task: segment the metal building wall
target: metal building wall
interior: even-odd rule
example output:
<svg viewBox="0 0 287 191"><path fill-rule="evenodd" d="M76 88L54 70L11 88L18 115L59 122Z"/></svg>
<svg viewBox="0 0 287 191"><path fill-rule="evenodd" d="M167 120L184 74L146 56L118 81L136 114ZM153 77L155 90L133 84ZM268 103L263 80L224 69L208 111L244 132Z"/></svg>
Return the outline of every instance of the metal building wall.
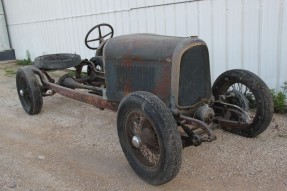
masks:
<svg viewBox="0 0 287 191"><path fill-rule="evenodd" d="M4 11L3 8L1 0L0 3L0 51L10 50L9 38L8 36L6 24Z"/></svg>
<svg viewBox="0 0 287 191"><path fill-rule="evenodd" d="M27 49L33 58L43 54L67 52L80 54L84 58L89 58L95 54L84 46L84 37L86 33L92 26L104 22L109 23L114 26L116 36L123 34L142 32L155 33L167 35L186 36L198 36L206 41L209 46L213 81L221 73L227 69L242 68L250 70L262 77L270 87L278 89L287 78L287 0L191 0L187 1L179 0L31 0L27 1L21 0L4 0L12 46L15 50L17 58L25 58Z"/></svg>

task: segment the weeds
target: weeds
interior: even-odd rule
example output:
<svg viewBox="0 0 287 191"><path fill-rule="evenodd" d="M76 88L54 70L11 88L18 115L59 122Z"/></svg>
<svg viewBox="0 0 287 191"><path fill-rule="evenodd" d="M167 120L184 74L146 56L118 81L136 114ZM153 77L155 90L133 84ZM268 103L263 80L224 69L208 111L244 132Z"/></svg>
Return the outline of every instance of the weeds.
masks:
<svg viewBox="0 0 287 191"><path fill-rule="evenodd" d="M68 75L73 77L74 76L76 75L76 71L74 70L69 70L68 73Z"/></svg>
<svg viewBox="0 0 287 191"><path fill-rule="evenodd" d="M76 75L76 71L74 70L68 70L68 75L72 77L75 77ZM87 74L87 72L83 72L82 70L81 74L81 78L89 76Z"/></svg>
<svg viewBox="0 0 287 191"><path fill-rule="evenodd" d="M26 58L21 60L18 60L16 61L17 65L24 66L33 64L32 63L32 62L30 54L28 50L26 50Z"/></svg>
<svg viewBox="0 0 287 191"><path fill-rule="evenodd" d="M16 74L18 72L14 69L6 69L5 71L5 75L10 76L12 76Z"/></svg>
<svg viewBox="0 0 287 191"><path fill-rule="evenodd" d="M282 90L277 92L273 89L271 89L271 93L273 98L274 106L274 111L278 113L282 113L286 112L286 107L287 91L287 80L282 87L281 85Z"/></svg>

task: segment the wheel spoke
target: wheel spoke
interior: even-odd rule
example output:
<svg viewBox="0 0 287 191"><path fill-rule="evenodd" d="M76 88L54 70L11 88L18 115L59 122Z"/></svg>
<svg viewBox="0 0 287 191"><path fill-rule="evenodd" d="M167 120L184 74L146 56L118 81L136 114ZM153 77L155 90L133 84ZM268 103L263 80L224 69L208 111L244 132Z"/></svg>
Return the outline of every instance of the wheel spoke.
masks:
<svg viewBox="0 0 287 191"><path fill-rule="evenodd" d="M87 40L87 42L92 42L100 40L100 38L96 38L98 39Z"/></svg>
<svg viewBox="0 0 287 191"><path fill-rule="evenodd" d="M249 91L249 88L247 87L245 87L244 95L246 96L248 91Z"/></svg>
<svg viewBox="0 0 287 191"><path fill-rule="evenodd" d="M242 89L243 84L240 83L238 87L239 87L239 91L242 93L243 92Z"/></svg>
<svg viewBox="0 0 287 191"><path fill-rule="evenodd" d="M232 86L232 90L236 90L235 84L232 84L231 88Z"/></svg>
<svg viewBox="0 0 287 191"><path fill-rule="evenodd" d="M127 130L126 128L127 137L130 143L132 149L135 155L139 161L148 166L151 167L157 164L158 164L160 156L160 148L157 136L152 125L149 121L143 114L143 113L137 111L130 114L127 120ZM133 138L140 142L140 143L135 145L132 141Z"/></svg>
<svg viewBox="0 0 287 191"><path fill-rule="evenodd" d="M98 27L99 35L99 39L102 38L101 27Z"/></svg>
<svg viewBox="0 0 287 191"><path fill-rule="evenodd" d="M30 106L30 101L31 101L28 88L27 85L26 79L23 77L21 78L20 87L21 87L19 91L20 95L23 97L24 103L25 105Z"/></svg>
<svg viewBox="0 0 287 191"><path fill-rule="evenodd" d="M104 38L112 34L112 32L111 32L107 34L102 37L103 38Z"/></svg>
<svg viewBox="0 0 287 191"><path fill-rule="evenodd" d="M142 154L142 155L148 160L146 161L153 165L156 165L159 161L160 156L159 153L155 153L150 150L146 145L142 145L144 146L140 147L140 150Z"/></svg>
<svg viewBox="0 0 287 191"><path fill-rule="evenodd" d="M229 97L227 100L228 103L236 105L240 107L248 113L248 115L252 122L256 116L257 112L256 100L254 95L252 91L245 85L241 83L233 83L235 84L231 84L229 88L227 88L227 92L233 92L234 94L234 96L230 99ZM229 118L233 120L242 120L241 117L242 116L230 115ZM247 103L247 107L243 107L246 105Z"/></svg>
<svg viewBox="0 0 287 191"><path fill-rule="evenodd" d="M29 91L27 89L23 89L23 97L25 98L29 98L30 96L29 95Z"/></svg>

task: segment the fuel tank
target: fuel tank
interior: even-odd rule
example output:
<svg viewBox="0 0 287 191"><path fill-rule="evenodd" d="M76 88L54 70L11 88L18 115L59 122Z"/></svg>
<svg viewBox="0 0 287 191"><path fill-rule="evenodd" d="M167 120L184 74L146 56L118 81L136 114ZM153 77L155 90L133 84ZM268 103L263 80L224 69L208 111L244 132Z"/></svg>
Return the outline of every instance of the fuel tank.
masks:
<svg viewBox="0 0 287 191"><path fill-rule="evenodd" d="M198 101L203 98L209 99L211 94L211 88L208 50L205 43L197 38L191 38L164 36L152 34L134 34L130 35L124 35L110 39L105 46L103 52L106 77L107 99L115 101L119 101L125 96L131 92L136 91L147 91L156 95L169 106L171 98L173 97L178 107L190 107Z"/></svg>

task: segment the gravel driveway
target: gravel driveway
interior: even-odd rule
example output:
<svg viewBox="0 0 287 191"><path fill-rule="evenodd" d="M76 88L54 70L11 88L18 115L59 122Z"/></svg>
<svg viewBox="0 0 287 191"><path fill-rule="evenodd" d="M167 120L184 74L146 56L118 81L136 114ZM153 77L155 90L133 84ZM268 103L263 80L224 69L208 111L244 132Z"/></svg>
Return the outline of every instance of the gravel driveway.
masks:
<svg viewBox="0 0 287 191"><path fill-rule="evenodd" d="M78 190L188 190L241 190L287 190L287 115L275 115L270 127L261 135L253 139L245 138L227 133L219 129L215 132L218 139L211 143L205 143L198 147L189 147L184 149L182 168L174 180L164 185L156 187L148 185L144 182L132 171L121 150L116 130L116 113L105 110L101 111L91 106L68 99L59 95L45 98L42 112L35 116L30 116L25 113L19 102L15 86L15 64L2 64L0 66L0 186L1 191L17 190L22 191L58 190L62 191L69 190L73 191Z"/></svg>

